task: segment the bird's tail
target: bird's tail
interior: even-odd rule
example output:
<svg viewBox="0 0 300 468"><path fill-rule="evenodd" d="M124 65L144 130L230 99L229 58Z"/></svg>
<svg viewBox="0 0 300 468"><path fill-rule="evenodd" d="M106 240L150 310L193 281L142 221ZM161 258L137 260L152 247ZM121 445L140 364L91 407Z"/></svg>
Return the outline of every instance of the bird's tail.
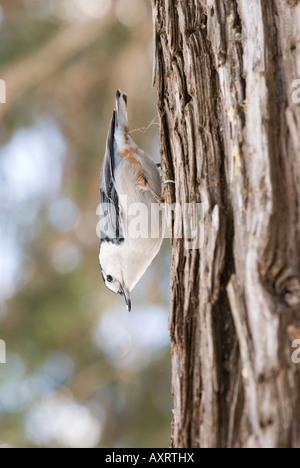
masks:
<svg viewBox="0 0 300 468"><path fill-rule="evenodd" d="M118 90L116 94L116 104L115 108L116 112L116 125L121 127L122 128L128 127L127 106L127 95L119 90Z"/></svg>

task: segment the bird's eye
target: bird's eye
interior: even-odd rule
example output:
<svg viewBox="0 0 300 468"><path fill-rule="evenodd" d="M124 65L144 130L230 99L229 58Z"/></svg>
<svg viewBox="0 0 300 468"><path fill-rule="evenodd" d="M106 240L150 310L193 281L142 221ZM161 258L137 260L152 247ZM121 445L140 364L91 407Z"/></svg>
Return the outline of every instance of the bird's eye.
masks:
<svg viewBox="0 0 300 468"><path fill-rule="evenodd" d="M113 279L111 275L108 275L106 279L107 282L110 283L114 280Z"/></svg>

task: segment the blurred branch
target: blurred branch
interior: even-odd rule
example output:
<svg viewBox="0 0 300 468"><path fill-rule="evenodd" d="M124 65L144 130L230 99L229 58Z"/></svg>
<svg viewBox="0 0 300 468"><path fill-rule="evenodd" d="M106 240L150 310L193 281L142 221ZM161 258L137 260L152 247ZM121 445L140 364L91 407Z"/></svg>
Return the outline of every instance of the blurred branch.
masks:
<svg viewBox="0 0 300 468"><path fill-rule="evenodd" d="M6 82L7 88L7 104L0 106L0 117L3 117L9 110L12 105L25 93L37 87L58 72L64 64L89 47L102 37L106 35L113 22L114 18L112 14L108 17L95 19L79 24L78 23L62 27L54 36L50 38L46 45L32 55L0 69L0 77Z"/></svg>

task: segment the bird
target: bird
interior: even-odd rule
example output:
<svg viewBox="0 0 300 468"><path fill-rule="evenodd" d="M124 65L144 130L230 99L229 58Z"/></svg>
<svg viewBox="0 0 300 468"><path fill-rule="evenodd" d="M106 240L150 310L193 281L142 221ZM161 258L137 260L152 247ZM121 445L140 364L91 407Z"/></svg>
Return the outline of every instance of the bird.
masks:
<svg viewBox="0 0 300 468"><path fill-rule="evenodd" d="M160 250L164 233L164 216L162 210L154 211L159 216L153 216L152 206L160 206L162 199L162 187L160 173L158 167L150 157L136 145L130 133L129 128L127 110L127 95L119 90L116 93L115 106L109 127L106 144L106 149L101 169L100 184L100 227L101 239L99 261L102 276L105 284L110 290L124 297L127 310L131 312L131 293ZM146 231L146 235L139 235L141 231ZM140 212L137 223L137 211Z"/></svg>

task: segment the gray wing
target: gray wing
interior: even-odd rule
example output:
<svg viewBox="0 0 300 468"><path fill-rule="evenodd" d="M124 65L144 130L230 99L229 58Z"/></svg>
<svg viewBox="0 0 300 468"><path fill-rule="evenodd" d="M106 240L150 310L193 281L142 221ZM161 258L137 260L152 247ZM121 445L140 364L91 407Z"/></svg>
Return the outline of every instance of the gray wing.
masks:
<svg viewBox="0 0 300 468"><path fill-rule="evenodd" d="M115 169L122 159L117 150L115 140L116 116L116 111L114 111L113 116L111 120L106 143L106 150L101 170L100 185L100 220L101 242L111 242L117 244L124 242L124 235L122 227L119 198L115 185Z"/></svg>

